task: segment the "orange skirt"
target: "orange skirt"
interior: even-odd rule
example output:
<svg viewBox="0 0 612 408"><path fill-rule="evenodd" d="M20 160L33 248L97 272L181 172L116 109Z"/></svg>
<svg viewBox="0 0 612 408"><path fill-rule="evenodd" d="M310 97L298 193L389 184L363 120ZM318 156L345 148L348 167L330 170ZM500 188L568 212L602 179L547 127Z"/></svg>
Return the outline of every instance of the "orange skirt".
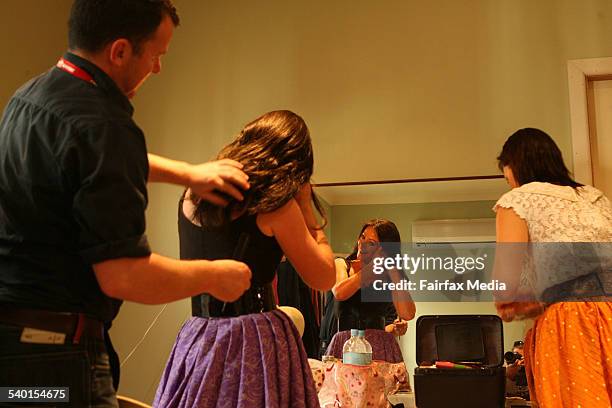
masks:
<svg viewBox="0 0 612 408"><path fill-rule="evenodd" d="M533 327L527 334L525 345L525 361L531 399L537 402L540 408L612 408L612 302L563 302L551 305L535 322Z"/></svg>

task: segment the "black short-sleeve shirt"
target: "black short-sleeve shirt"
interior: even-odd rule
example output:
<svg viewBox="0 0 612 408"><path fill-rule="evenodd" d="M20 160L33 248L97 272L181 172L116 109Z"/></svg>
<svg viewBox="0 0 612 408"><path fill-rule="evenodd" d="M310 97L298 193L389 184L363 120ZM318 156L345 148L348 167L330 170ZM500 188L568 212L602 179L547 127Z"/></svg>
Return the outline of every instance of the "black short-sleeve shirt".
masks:
<svg viewBox="0 0 612 408"><path fill-rule="evenodd" d="M133 109L129 101L110 77L93 64L69 52L63 57L93 76L94 85L55 67L24 85L9 101L0 124L0 303L51 310L88 313L106 322L112 321L122 302L102 294L91 265L114 258L148 256L150 250L145 234L145 212L147 201L148 162L144 134L132 120Z"/></svg>

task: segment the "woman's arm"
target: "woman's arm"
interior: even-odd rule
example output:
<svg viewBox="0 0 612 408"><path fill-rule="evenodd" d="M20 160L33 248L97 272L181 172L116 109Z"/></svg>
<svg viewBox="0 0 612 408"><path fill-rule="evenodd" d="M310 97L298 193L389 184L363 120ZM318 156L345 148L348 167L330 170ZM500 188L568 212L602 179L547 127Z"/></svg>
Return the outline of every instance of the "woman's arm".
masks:
<svg viewBox="0 0 612 408"><path fill-rule="evenodd" d="M529 241L528 229L525 221L519 217L513 209L500 207L497 211L496 220L496 241L497 241L493 274L493 278L505 283L508 289L502 294L514 299L518 289L527 247L526 243Z"/></svg>
<svg viewBox="0 0 612 408"><path fill-rule="evenodd" d="M518 300L522 270L524 265L529 237L528 227L526 221L519 217L513 208L498 207L496 218L496 239L497 243L493 278L506 284L507 289L500 293L496 293L496 306L498 313L504 321L512 321L527 304L521 304Z"/></svg>
<svg viewBox="0 0 612 408"><path fill-rule="evenodd" d="M406 290L401 291L393 290L392 293L393 303L395 307L398 317L404 320L412 320L416 313L416 308L415 304L410 295L410 292ZM401 275L399 271L395 269L392 269L388 271L390 279L394 282L398 283L401 279Z"/></svg>
<svg viewBox="0 0 612 408"><path fill-rule="evenodd" d="M406 293L397 294L393 290L393 302L398 315L401 319L406 320L411 320L415 317L416 311L416 307L414 302L411 298L409 293L406 290Z"/></svg>
<svg viewBox="0 0 612 408"><path fill-rule="evenodd" d="M501 242L520 243L529 241L529 235L526 221L518 216L514 209L510 208L499 207L497 210L496 221L496 242Z"/></svg>
<svg viewBox="0 0 612 408"><path fill-rule="evenodd" d="M292 198L288 203L273 212L259 215L257 219L258 226L265 233L269 233L275 237L286 256L308 286L322 291L329 290L335 282L335 270L332 250L322 230L314 229L313 224L307 224L307 220L311 222L315 219L312 207L301 209L296 200ZM303 211L309 211L305 218Z"/></svg>
<svg viewBox="0 0 612 408"><path fill-rule="evenodd" d="M344 259L336 259L335 262L336 278L336 282L332 289L332 292L337 301L344 301L354 295L361 287L361 270L358 271L349 277L346 263Z"/></svg>

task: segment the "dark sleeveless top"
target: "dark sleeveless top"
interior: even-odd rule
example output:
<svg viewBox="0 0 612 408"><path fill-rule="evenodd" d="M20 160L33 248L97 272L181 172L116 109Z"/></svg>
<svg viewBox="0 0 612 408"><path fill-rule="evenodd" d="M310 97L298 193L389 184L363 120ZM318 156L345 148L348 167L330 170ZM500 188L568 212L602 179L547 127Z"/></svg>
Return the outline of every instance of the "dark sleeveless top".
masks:
<svg viewBox="0 0 612 408"><path fill-rule="evenodd" d="M386 318L389 313L389 309L394 307L392 302L361 302L361 294L363 290L367 290L367 288L358 290L349 298L344 301L336 301L336 314L338 321L338 331L354 329L377 329L384 330L386 323Z"/></svg>
<svg viewBox="0 0 612 408"><path fill-rule="evenodd" d="M284 254L275 238L267 236L260 231L256 223L256 215L245 215L234 220L224 227L216 228L206 228L192 223L184 214L182 210L183 198L179 202L178 223L180 246L180 259L200 259L214 260L223 259L234 259L240 239L248 235L248 243L240 260L248 265L252 272L251 287L259 286L271 283L275 276L277 268ZM224 302L206 294L192 297L193 315L202 316L202 307L207 303L209 316L233 316L233 308L224 308Z"/></svg>

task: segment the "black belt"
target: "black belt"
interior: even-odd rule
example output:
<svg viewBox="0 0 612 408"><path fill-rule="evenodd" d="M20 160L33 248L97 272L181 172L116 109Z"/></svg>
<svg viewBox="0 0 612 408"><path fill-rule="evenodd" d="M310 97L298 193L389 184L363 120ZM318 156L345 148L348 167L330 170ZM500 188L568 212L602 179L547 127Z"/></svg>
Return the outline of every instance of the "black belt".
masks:
<svg viewBox="0 0 612 408"><path fill-rule="evenodd" d="M249 314L271 311L276 309L276 303L272 283L250 287L239 299L234 302L227 302L223 303L219 311L209 306L211 299L209 295L200 295L198 299L198 306L193 308L193 315L200 317L232 317Z"/></svg>
<svg viewBox="0 0 612 408"><path fill-rule="evenodd" d="M241 315L271 311L276 309L276 305L273 288L271 283L260 286L254 286L250 288L236 301L232 303L232 305L237 315Z"/></svg>
<svg viewBox="0 0 612 408"><path fill-rule="evenodd" d="M542 295L542 301L549 304L567 301L608 301L612 300L612 271L596 271L553 286L545 290Z"/></svg>
<svg viewBox="0 0 612 408"><path fill-rule="evenodd" d="M55 312L44 310L22 308L2 305L0 312L0 322L11 325L25 328L29 328L65 334L70 338L73 343L77 344L82 337L87 337L99 339L103 340L104 334L103 323L82 313L73 313Z"/></svg>

